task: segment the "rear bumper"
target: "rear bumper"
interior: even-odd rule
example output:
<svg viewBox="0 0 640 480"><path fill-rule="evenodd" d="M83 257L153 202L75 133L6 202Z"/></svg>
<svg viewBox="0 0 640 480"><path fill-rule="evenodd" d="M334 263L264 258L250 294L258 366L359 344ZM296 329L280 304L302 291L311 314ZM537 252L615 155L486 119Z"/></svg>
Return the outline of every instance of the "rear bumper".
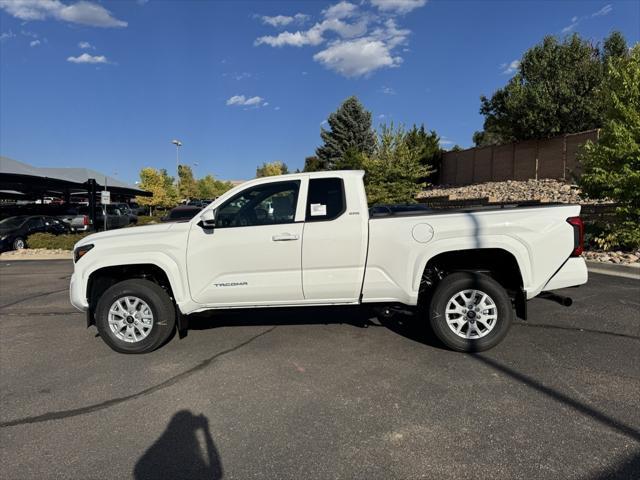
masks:
<svg viewBox="0 0 640 480"><path fill-rule="evenodd" d="M545 285L542 289L542 291L547 291L570 287L582 285L586 283L588 279L588 274L585 260L581 257L577 257L573 258L569 258L567 261Z"/></svg>

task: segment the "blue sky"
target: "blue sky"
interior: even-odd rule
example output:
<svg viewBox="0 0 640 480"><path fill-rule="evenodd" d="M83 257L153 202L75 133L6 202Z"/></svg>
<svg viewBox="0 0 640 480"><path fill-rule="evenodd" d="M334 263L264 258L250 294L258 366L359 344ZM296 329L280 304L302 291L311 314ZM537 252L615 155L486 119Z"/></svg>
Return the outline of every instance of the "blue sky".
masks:
<svg viewBox="0 0 640 480"><path fill-rule="evenodd" d="M472 133L483 125L478 111L480 94L490 94L509 80L515 61L546 34L564 35L574 31L596 42L616 29L623 32L630 44L640 41L640 2L499 1L375 0L344 2L304 1L151 1L0 0L0 154L38 166L89 166L129 182L136 180L139 169L145 166L175 170L174 137L182 140L181 163L194 165L197 177L210 173L224 179L252 179L258 163L281 160L295 170L318 147L321 124L348 95L357 95L374 116L374 125L391 121L404 124L423 123L443 137L443 146L470 146Z"/></svg>

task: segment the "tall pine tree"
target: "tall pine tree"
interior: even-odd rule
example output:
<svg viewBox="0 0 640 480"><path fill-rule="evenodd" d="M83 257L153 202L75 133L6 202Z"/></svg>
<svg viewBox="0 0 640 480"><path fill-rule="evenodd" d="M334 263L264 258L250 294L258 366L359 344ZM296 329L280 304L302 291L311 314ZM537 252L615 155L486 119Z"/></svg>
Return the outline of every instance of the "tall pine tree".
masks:
<svg viewBox="0 0 640 480"><path fill-rule="evenodd" d="M331 114L328 119L330 130L321 129L321 137L324 143L316 151L316 155L319 159L320 169L327 170L335 169L338 165L343 164L347 157L351 158L355 154L371 155L375 151L376 139L375 134L372 128L372 117L370 112L366 110L356 97L352 96L346 99L340 106L337 111Z"/></svg>

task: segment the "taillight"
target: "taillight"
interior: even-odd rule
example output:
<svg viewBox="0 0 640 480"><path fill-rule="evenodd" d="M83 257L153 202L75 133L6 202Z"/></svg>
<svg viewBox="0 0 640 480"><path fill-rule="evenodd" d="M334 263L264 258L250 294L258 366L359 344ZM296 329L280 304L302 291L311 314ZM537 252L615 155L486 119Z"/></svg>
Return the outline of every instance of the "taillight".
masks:
<svg viewBox="0 0 640 480"><path fill-rule="evenodd" d="M89 217L86 215L84 215L83 218L83 225L85 226L89 225Z"/></svg>
<svg viewBox="0 0 640 480"><path fill-rule="evenodd" d="M584 225L582 219L579 217L571 217L566 220L573 227L574 233L574 248L571 254L571 257L579 257L583 253L584 249Z"/></svg>

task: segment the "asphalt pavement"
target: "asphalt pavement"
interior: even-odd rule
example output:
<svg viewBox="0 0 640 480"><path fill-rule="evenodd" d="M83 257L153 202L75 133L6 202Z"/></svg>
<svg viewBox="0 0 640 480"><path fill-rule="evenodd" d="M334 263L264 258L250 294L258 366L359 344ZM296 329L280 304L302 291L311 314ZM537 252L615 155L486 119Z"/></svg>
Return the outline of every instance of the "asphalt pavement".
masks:
<svg viewBox="0 0 640 480"><path fill-rule="evenodd" d="M70 261L26 261L0 264L0 479L265 479L380 479L573 478L577 479L640 478L640 280L593 273L587 286L561 292L575 300L569 309L544 298L529 302L530 320L516 322L504 342L491 351L478 354L458 354L442 348L415 318L401 315L381 321L365 310L351 308L254 310L202 315L194 319L187 338L173 340L155 353L132 357L111 351L68 302L68 282L73 267Z"/></svg>

